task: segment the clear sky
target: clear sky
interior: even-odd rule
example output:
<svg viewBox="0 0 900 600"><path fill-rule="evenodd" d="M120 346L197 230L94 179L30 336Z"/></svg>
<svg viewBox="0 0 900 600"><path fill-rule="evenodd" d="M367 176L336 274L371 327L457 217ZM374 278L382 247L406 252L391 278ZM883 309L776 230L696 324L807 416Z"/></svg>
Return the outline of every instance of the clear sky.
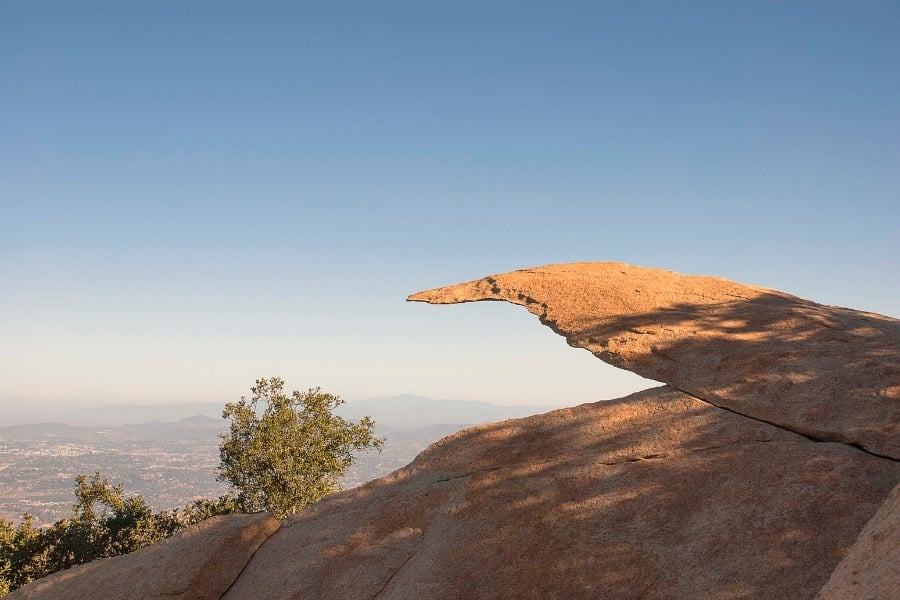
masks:
<svg viewBox="0 0 900 600"><path fill-rule="evenodd" d="M609 260L721 276L818 300L900 317L900 2L879 2L645 2L154 2L10 0L0 3L0 412L60 405L237 400L257 377L279 375L294 389L320 385L351 400L407 392L431 397L542 405L571 404L618 396L642 383L574 349L520 308L496 303L441 307L404 303L411 292L529 266L580 260Z"/></svg>

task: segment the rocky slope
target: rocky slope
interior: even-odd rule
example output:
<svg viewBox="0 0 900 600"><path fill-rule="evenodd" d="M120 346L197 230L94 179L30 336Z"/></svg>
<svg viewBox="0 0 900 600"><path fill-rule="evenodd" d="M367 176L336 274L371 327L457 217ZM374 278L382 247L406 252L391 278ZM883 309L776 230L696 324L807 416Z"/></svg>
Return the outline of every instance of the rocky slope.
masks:
<svg viewBox="0 0 900 600"><path fill-rule="evenodd" d="M886 317L817 304L782 293L725 281L610 263L582 263L529 269L412 295L411 300L439 303L502 300L522 305L576 346L586 348L602 359L667 384L628 397L465 430L430 447L410 465L380 480L334 495L275 528L267 518L225 517L133 555L92 563L26 586L14 598L84 598L86 590L110 598L658 598L890 598L900 587L897 571L900 463L900 322ZM222 559L223 542L249 526L243 553L226 564ZM261 531L268 536L247 563ZM178 559L189 548L191 561Z"/></svg>

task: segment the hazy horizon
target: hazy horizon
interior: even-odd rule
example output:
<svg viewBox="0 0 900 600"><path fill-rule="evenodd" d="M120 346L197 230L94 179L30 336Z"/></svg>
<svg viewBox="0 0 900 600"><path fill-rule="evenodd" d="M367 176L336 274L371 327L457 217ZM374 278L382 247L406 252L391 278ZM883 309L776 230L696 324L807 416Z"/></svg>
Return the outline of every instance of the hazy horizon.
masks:
<svg viewBox="0 0 900 600"><path fill-rule="evenodd" d="M466 424L485 422L492 420L489 416L494 413L500 418L529 415L552 410L558 406L550 405L512 404L497 404L489 402L431 398L407 394L349 400L338 409L338 413L355 420L365 415L377 417L376 424L386 413L390 422L394 424L399 420L407 427L457 423ZM220 418L226 402L184 402L180 403L115 404L75 407L60 405L55 411L38 410L30 412L24 409L6 414L4 420L0 422L0 429L6 426L31 425L46 423L57 423L76 426L95 426L149 423L156 421L169 423L197 416ZM442 418L454 414L452 418Z"/></svg>

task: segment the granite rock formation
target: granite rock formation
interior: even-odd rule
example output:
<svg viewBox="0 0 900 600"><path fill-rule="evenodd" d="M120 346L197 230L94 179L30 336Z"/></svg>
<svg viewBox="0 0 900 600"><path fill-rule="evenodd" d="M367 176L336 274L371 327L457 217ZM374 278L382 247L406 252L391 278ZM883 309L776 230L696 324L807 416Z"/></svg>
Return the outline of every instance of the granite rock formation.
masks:
<svg viewBox="0 0 900 600"><path fill-rule="evenodd" d="M247 551L226 571L206 560L183 561L178 549L222 544L240 515L210 522L202 545L184 533L163 544L61 573L21 589L20 598L60 598L58 581L112 597L161 598L193 589L216 590L200 597L286 599L661 598L891 598L900 587L897 569L900 399L900 322L886 317L816 304L777 291L613 263L582 263L529 269L412 295L410 300L438 303L503 300L524 306L575 346L586 348L602 359L666 384L631 396L468 429L432 445L411 464L386 477L328 497L275 528L247 562ZM115 596L116 588L128 590L133 581L140 594ZM191 587L184 581L220 582Z"/></svg>
<svg viewBox="0 0 900 600"><path fill-rule="evenodd" d="M668 384L705 401L822 441L837 441L861 446L871 452L900 460L900 323L896 319L816 303L773 290L738 284L721 278L694 276L615 263L576 263L521 270L412 295L409 300L439 304L499 300L521 305L567 339L570 345L588 350L607 363Z"/></svg>

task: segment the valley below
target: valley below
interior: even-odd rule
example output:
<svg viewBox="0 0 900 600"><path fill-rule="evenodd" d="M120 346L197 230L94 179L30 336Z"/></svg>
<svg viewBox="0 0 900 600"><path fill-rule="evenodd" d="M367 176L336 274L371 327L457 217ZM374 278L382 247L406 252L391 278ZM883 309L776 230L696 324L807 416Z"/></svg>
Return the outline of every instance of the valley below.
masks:
<svg viewBox="0 0 900 600"><path fill-rule="evenodd" d="M227 429L227 422L212 416L221 413L221 405L210 405L200 414L172 421L105 425L73 425L57 423L24 424L0 427L0 518L17 523L25 512L34 515L37 525L48 525L71 514L76 476L99 472L112 483L123 485L126 495L142 495L155 510L180 508L200 498L215 498L228 492L228 485L215 479L219 462L218 435ZM370 451L359 454L341 482L344 489L351 488L389 473L409 463L430 444L469 425L518 416L542 409L535 407L504 407L482 403L434 400L406 395L345 404L340 410L347 418L358 419L364 414L372 414L376 420L376 434L387 439L381 452ZM146 418L146 410L126 414L120 409L108 412L120 420ZM176 407L156 411L164 418L179 414ZM455 419L469 423L438 423L438 419Z"/></svg>

